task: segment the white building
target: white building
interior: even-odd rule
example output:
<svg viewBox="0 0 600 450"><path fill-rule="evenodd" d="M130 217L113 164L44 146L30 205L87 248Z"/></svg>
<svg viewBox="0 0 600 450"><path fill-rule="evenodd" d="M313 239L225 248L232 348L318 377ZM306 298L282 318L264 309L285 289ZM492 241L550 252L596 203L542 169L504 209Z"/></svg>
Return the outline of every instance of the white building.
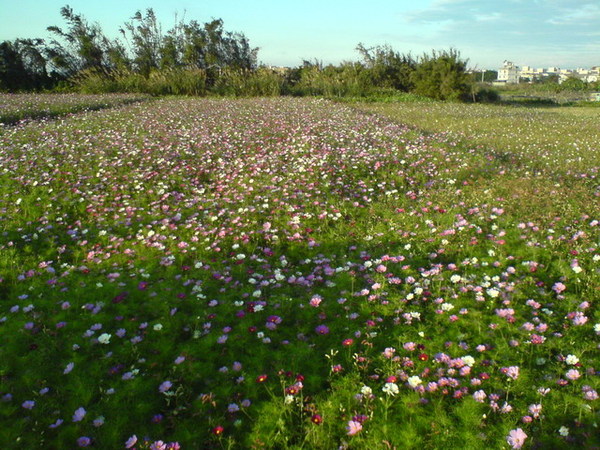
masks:
<svg viewBox="0 0 600 450"><path fill-rule="evenodd" d="M500 82L509 83L519 83L519 68L513 63L509 61L504 61L503 67L498 70L498 76L497 80Z"/></svg>
<svg viewBox="0 0 600 450"><path fill-rule="evenodd" d="M527 65L520 67L516 66L513 62L508 61L504 61L503 67L498 70L497 84L518 83L522 80L532 82L552 76L558 75L560 83L571 77L575 77L589 83L599 81L600 79L600 66L591 67L591 69L579 68L575 70L567 69L561 69L557 67L541 68L535 68Z"/></svg>

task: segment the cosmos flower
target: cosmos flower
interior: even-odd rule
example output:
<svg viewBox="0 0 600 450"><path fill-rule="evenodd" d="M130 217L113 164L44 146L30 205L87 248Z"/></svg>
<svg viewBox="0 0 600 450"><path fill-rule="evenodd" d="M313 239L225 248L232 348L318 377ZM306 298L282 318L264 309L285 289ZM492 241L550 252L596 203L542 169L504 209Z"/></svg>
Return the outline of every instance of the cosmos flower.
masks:
<svg viewBox="0 0 600 450"><path fill-rule="evenodd" d="M363 427L361 423L353 420L349 420L347 424L346 431L347 429L347 435L352 436L356 435L357 434L361 431Z"/></svg>
<svg viewBox="0 0 600 450"><path fill-rule="evenodd" d="M520 449L524 445L525 441L528 436L521 428L517 428L510 431L506 439L509 445L514 449Z"/></svg>
<svg viewBox="0 0 600 450"><path fill-rule="evenodd" d="M79 407L74 413L72 418L73 422L78 422L82 421L86 414L86 410L82 407Z"/></svg>

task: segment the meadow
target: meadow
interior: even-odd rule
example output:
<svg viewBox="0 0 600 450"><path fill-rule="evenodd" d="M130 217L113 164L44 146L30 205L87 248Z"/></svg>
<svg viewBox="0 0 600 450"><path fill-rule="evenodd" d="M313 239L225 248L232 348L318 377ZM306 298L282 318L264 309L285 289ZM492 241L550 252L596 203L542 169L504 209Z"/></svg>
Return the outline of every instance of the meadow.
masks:
<svg viewBox="0 0 600 450"><path fill-rule="evenodd" d="M101 95L65 94L18 94L0 93L0 124L11 125L23 120L40 119L51 119L79 112L98 110L148 100L150 96L141 94L107 94Z"/></svg>
<svg viewBox="0 0 600 450"><path fill-rule="evenodd" d="M343 448L352 449L429 448L598 448L600 300L600 130L593 110L571 108L558 110L435 103L345 105L317 99L189 99L165 98L39 121L29 119L0 127L0 443L5 448Z"/></svg>

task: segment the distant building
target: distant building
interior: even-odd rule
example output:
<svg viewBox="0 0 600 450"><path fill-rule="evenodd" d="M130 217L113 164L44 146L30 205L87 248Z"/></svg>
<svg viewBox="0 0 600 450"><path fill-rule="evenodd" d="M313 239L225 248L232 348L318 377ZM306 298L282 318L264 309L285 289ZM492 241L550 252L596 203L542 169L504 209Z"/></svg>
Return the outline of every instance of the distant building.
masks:
<svg viewBox="0 0 600 450"><path fill-rule="evenodd" d="M498 76L497 81L505 83L518 83L520 78L519 73L519 68L513 63L509 61L504 61L503 67L498 70Z"/></svg>
<svg viewBox="0 0 600 450"><path fill-rule="evenodd" d="M552 76L558 78L559 84L570 78L577 78L585 82L590 83L600 81L600 66L595 66L590 69L578 68L574 70L568 69L561 69L557 67L541 68L536 68L525 65L520 68L510 61L504 61L502 68L498 70L498 76L495 84L501 85L511 83L517 83L524 81L532 83Z"/></svg>

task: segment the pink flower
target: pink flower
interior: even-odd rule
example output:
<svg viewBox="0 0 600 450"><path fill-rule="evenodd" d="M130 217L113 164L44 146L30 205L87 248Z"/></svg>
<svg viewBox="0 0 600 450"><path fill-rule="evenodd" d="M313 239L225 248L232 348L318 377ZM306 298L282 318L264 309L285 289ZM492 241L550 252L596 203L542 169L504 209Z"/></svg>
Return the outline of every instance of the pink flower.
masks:
<svg viewBox="0 0 600 450"><path fill-rule="evenodd" d="M514 380L518 379L519 373L519 367L517 366L509 366L511 367L502 368L502 372L508 377Z"/></svg>
<svg viewBox="0 0 600 450"><path fill-rule="evenodd" d="M540 404L531 404L533 405L529 405L528 411L534 418L538 418L542 410L542 405Z"/></svg>
<svg viewBox="0 0 600 450"><path fill-rule="evenodd" d="M362 424L359 422L352 420L351 419L348 423L347 428L347 435L351 436L355 435L361 431L362 429Z"/></svg>
<svg viewBox="0 0 600 450"><path fill-rule="evenodd" d="M476 402L483 403L486 397L486 395L485 391L481 390L477 390L473 395L473 397Z"/></svg>
<svg viewBox="0 0 600 450"><path fill-rule="evenodd" d="M559 282L558 282L554 284L552 288L558 295L566 289L566 287L563 283Z"/></svg>
<svg viewBox="0 0 600 450"><path fill-rule="evenodd" d="M572 369L568 371L567 372L565 375L569 380L577 380L579 377L580 379L580 373L579 371L575 369Z"/></svg>
<svg viewBox="0 0 600 450"><path fill-rule="evenodd" d="M322 300L322 298L318 295L314 295L311 299L309 303L311 307L317 307L321 304Z"/></svg>
<svg viewBox="0 0 600 450"><path fill-rule="evenodd" d="M386 359L391 359L396 351L393 347L388 347L387 349L386 347L383 353L384 357L388 358Z"/></svg>
<svg viewBox="0 0 600 450"><path fill-rule="evenodd" d="M132 448L137 442L137 436L134 434L127 440L125 444L125 448L128 449Z"/></svg>
<svg viewBox="0 0 600 450"><path fill-rule="evenodd" d="M523 445L527 436L521 428L516 428L518 429L511 430L509 434L506 438L508 444L512 446L513 449L520 449Z"/></svg>

